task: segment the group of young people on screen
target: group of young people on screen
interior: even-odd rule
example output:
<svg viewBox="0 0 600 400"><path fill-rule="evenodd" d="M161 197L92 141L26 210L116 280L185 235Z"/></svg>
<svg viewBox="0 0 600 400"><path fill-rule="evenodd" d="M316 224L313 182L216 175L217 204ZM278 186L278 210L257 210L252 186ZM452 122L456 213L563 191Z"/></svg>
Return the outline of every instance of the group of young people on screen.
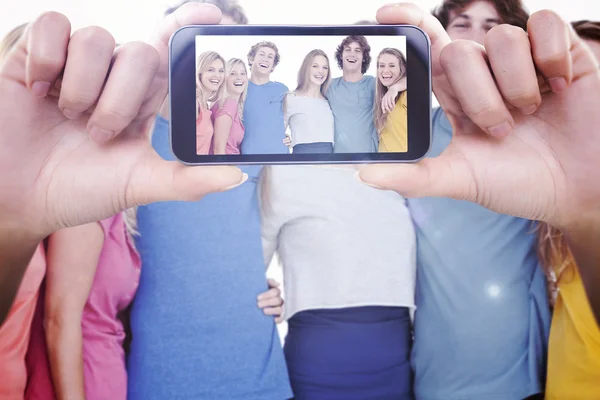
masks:
<svg viewBox="0 0 600 400"><path fill-rule="evenodd" d="M244 166L249 178L245 185L192 202L156 203L123 212L105 220L56 232L37 248L6 321L0 328L0 399L144 399L258 400L475 399L595 399L600 391L600 334L574 260L561 233L548 225L493 212L473 203L445 198L406 199L394 192L377 190L356 181L353 166ZM296 152L347 152L406 151L406 63L400 51L385 48L377 57L377 78L364 75L370 63L370 49L364 36L349 36L337 48L336 60L344 76L330 80L330 63L324 51L311 51L302 63L295 92L268 78L280 60L276 45L260 41L248 53L249 74L243 59L224 60L216 53L202 53L198 67L198 151L202 154L260 154ZM519 0L445 0L435 14L452 38L480 41L491 27L504 22L525 29L528 16ZM170 147L167 105L155 121L150 140L157 153L166 160L175 160ZM452 128L442 109L433 111L433 140L430 158L440 154L452 139ZM285 313L276 283L265 280L265 270L276 253L284 269ZM600 58L600 24L586 21L572 24ZM238 4L215 0L229 23L248 23ZM289 324L283 350L272 315L282 317ZM0 56L16 42L26 27L22 25L4 40ZM286 124L293 134L285 140Z"/></svg>
<svg viewBox="0 0 600 400"><path fill-rule="evenodd" d="M407 128L406 57L396 48L383 48L376 58L377 78L365 75L371 63L371 48L366 37L359 35L347 36L336 49L335 60L344 76L332 79L330 59L325 51L316 48L306 55L299 69L296 89L291 92L286 85L270 80L270 76L279 63L281 56L275 43L266 41L255 43L247 54L248 68L241 58L232 58L227 61L215 51L202 52L197 59L197 107L196 132L197 154L259 154L286 153L303 154L397 152L407 152ZM256 147L263 140L270 143ZM290 135L285 135L289 127Z"/></svg>

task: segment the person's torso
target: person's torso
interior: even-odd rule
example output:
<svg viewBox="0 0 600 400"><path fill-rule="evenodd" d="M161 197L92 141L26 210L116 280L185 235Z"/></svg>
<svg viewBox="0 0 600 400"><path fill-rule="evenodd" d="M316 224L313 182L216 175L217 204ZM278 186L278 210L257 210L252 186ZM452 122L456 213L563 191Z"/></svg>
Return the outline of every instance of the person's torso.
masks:
<svg viewBox="0 0 600 400"><path fill-rule="evenodd" d="M374 112L375 78L371 76L364 76L362 80L355 82L345 82L342 77L333 79L327 92L327 96L334 116L335 125L334 148L334 153L371 153L377 151L378 144L377 134L374 123Z"/></svg>
<svg viewBox="0 0 600 400"><path fill-rule="evenodd" d="M414 286L416 270L414 229L404 199L395 192L381 191L360 183L354 176L355 170L332 167L298 166L274 166L269 170L266 194L263 198L264 215L263 220L263 232L266 241L276 236L278 254L283 267L286 298L285 314L288 319L297 311L309 309L371 305L388 305L412 307L414 303Z"/></svg>
<svg viewBox="0 0 600 400"><path fill-rule="evenodd" d="M379 140L379 152L406 152L408 149L408 134L407 125L408 121L407 106L407 93L405 90L398 99L395 106L387 117L386 122L381 132Z"/></svg>
<svg viewBox="0 0 600 400"><path fill-rule="evenodd" d="M292 137L292 145L307 143L316 143L323 142L330 143L334 141L334 123L332 111L327 100L322 98L307 97L290 94L286 100L286 113L289 119L289 125Z"/></svg>
<svg viewBox="0 0 600 400"><path fill-rule="evenodd" d="M133 337L129 359L129 399L180 399L281 400L291 397L282 349L274 321L257 307L257 295L267 290L260 234L260 219L256 194L256 183L261 166L242 167L250 176L246 183L230 191L208 195L199 201L155 203L138 209L138 225L140 233L137 243L143 266L139 289L132 307L131 324ZM168 122L158 118L152 140L154 147L162 158L173 160L168 139Z"/></svg>
<svg viewBox="0 0 600 400"><path fill-rule="evenodd" d="M562 274L558 284L559 290L551 326L549 346L546 396L547 400L559 400L566 399L581 400L594 399L600 395L600 331L592 311L578 269L571 267Z"/></svg>
<svg viewBox="0 0 600 400"><path fill-rule="evenodd" d="M214 130L213 129L213 124L211 118L211 111L204 106L200 106L197 117L196 124L196 140L197 154L204 155L208 155L210 151Z"/></svg>
<svg viewBox="0 0 600 400"><path fill-rule="evenodd" d="M233 155L241 154L240 153L241 144L244 136L244 125L240 119L238 102L230 98L225 100L222 108L220 108L218 103L214 104L211 110L212 114L211 117L214 125L214 120L225 113L227 113L232 119L232 124L230 130L228 139L226 143L226 154ZM211 144L211 154L214 153Z"/></svg>
<svg viewBox="0 0 600 400"><path fill-rule="evenodd" d="M139 283L141 263L139 256L127 231L124 219L124 213L120 213L99 222L104 231L104 243L100 256L88 299L84 308L82 319L82 330L86 351L98 351L100 354L107 345L106 341L117 343L120 348L124 337L123 323L118 318L120 312L127 308L131 303L136 293Z"/></svg>
<svg viewBox="0 0 600 400"><path fill-rule="evenodd" d="M15 298L4 323L0 327L0 398L8 400L22 400L27 382L27 374L25 360L29 344L32 322L38 299L40 286L44 278L46 270L46 260L43 245L39 244L27 268Z"/></svg>
<svg viewBox="0 0 600 400"><path fill-rule="evenodd" d="M249 81L248 84L248 90L244 110L243 118L245 129L245 134L241 146L242 154L288 154L288 148L283 142L285 135L283 109L283 98L288 89L285 85L277 82L271 82L261 85L257 85Z"/></svg>
<svg viewBox="0 0 600 400"><path fill-rule="evenodd" d="M415 372L415 389L419 398L448 400L468 398L491 399L519 399L540 391L545 370L544 365L550 314L544 274L539 266L535 251L535 227L531 221L498 214L473 203L444 198L408 199L417 235L417 255L418 265L416 297L415 338L412 361ZM432 148L428 156L434 157L440 154L450 142L452 133L450 124L439 108L434 114Z"/></svg>

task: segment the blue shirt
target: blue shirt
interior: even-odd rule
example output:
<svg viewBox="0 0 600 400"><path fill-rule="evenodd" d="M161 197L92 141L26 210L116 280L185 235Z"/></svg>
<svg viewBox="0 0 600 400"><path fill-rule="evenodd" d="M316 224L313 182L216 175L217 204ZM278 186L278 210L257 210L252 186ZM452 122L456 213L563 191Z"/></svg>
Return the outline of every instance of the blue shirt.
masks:
<svg viewBox="0 0 600 400"><path fill-rule="evenodd" d="M169 202L153 204L138 208L138 223L140 234L137 245L142 258L142 269L139 288L132 309L131 321L133 338L128 364L128 400L285 400L292 396L280 341L274 320L257 307L257 295L267 290L261 240L260 217L257 201L256 184L261 167L253 166L245 169L249 176L249 181L232 191L209 195L197 202ZM154 148L165 159L174 160L169 144L168 121L158 118L152 140Z"/></svg>
<svg viewBox="0 0 600 400"><path fill-rule="evenodd" d="M241 154L289 154L289 149L283 142L285 135L284 117L283 108L283 100L286 93L290 91L287 86L278 82L269 82L260 86L248 81L248 86L247 97L244 105L243 122L245 130L244 137L241 146Z"/></svg>
<svg viewBox="0 0 600 400"><path fill-rule="evenodd" d="M498 214L473 203L443 198L408 199L409 207L416 227L418 251L415 328L415 338L412 356L412 364L415 371L415 391L419 400L460 400L467 399L520 400L544 390L545 364L550 318L545 276L538 264L535 249L536 239L533 222L526 220ZM434 111L432 147L428 156L438 156L451 141L452 127L440 108Z"/></svg>
<svg viewBox="0 0 600 400"><path fill-rule="evenodd" d="M364 76L359 82L347 82L341 77L333 79L327 92L327 96L334 116L334 153L373 153L378 151L378 137L374 122L374 108L376 79L371 76Z"/></svg>

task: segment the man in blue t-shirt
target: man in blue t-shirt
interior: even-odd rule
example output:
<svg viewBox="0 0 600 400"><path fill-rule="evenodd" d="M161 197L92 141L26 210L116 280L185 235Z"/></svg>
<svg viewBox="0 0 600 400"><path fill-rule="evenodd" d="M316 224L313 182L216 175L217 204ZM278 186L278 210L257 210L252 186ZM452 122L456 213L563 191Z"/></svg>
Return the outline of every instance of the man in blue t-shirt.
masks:
<svg viewBox="0 0 600 400"><path fill-rule="evenodd" d="M257 296L267 289L262 248L259 210L256 186L261 166L241 168L249 177L245 184L230 191L208 196L197 202L172 202L151 204L138 209L138 229L140 233L136 243L142 259L142 270L139 287L131 312L131 329L133 338L128 359L128 399L133 400L286 400L292 396L279 336L273 318L266 316L257 305ZM168 121L164 115L156 118L151 144L163 159L174 160L170 146ZM222 7L226 17L243 24L241 8L236 3L211 0Z"/></svg>
<svg viewBox="0 0 600 400"><path fill-rule="evenodd" d="M336 50L335 55L338 66L342 71L342 77L333 78L327 92L327 97L334 116L334 153L370 153L377 152L379 139L374 120L374 110L376 78L365 74L369 68L371 62L370 47L366 38L360 35L352 35L345 38ZM406 80L403 79L391 86L387 96L394 98L398 93L406 88Z"/></svg>
<svg viewBox="0 0 600 400"><path fill-rule="evenodd" d="M437 198L407 199L417 234L417 280L412 363L415 374L415 395L422 400L521 400L527 398L543 398L550 314L544 273L539 265L535 249L536 235L532 221L496 213L471 202ZM465 1L447 0L435 13L452 40L465 39L482 43L485 33L495 25L507 23L526 28L527 16L520 2L514 2L508 11L502 1ZM437 157L449 145L453 135L452 128L442 109L438 108L433 112L433 142L427 157Z"/></svg>
<svg viewBox="0 0 600 400"><path fill-rule="evenodd" d="M263 41L252 46L247 56L250 70L250 75L243 116L245 132L241 147L241 154L289 154L288 148L282 141L286 137L284 124L283 101L285 95L289 90L287 86L281 83L271 81L270 76L280 61L280 55L277 47L273 42Z"/></svg>

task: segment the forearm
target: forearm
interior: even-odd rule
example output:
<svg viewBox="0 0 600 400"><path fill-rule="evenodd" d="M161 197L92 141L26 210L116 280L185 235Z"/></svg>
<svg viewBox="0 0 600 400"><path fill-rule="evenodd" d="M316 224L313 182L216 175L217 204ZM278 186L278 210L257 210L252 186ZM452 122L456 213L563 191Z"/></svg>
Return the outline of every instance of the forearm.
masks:
<svg viewBox="0 0 600 400"><path fill-rule="evenodd" d="M598 323L600 326L600 217L588 220L568 229L562 230L577 264L589 301L590 305Z"/></svg>
<svg viewBox="0 0 600 400"><path fill-rule="evenodd" d="M24 275L37 247L43 238L24 232L20 227L16 226L11 227L6 224L2 224L0 220L0 327L4 323L17 293Z"/></svg>
<svg viewBox="0 0 600 400"><path fill-rule="evenodd" d="M46 324L46 337L51 374L54 388L58 400L85 400L84 372L83 371L83 344L81 322L77 321L68 322L51 319Z"/></svg>

